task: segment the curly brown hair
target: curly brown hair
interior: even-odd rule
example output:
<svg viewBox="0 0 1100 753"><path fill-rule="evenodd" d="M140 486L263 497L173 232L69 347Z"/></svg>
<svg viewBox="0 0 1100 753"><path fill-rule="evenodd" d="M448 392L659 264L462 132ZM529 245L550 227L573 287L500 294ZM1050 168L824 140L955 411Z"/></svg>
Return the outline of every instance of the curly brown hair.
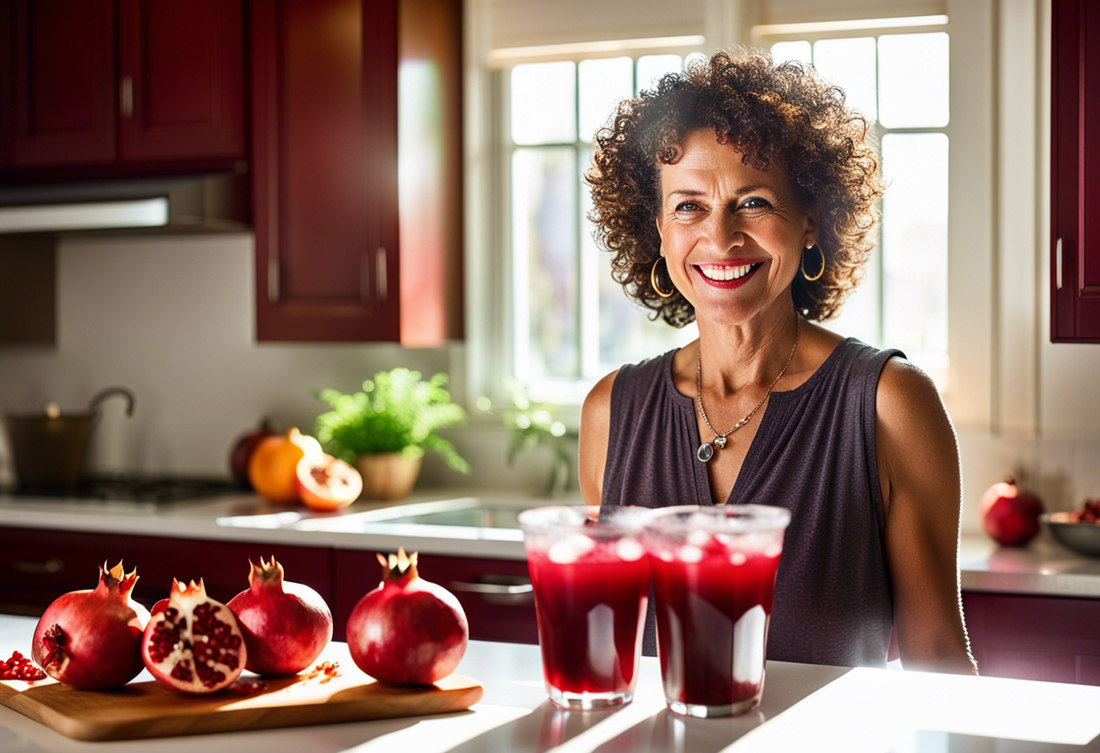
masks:
<svg viewBox="0 0 1100 753"><path fill-rule="evenodd" d="M681 327L696 319L693 306L678 291L668 298L660 298L650 284L650 272L659 255L660 241L655 222L661 201L659 165L679 160L681 140L694 129L711 128L721 140L744 154L743 162L763 171L776 164L787 173L802 211L819 207L819 246L826 262L823 276L812 282L797 274L791 289L795 308L809 319L821 321L832 318L862 278L865 264L875 243L876 201L883 191L875 149L868 142L868 125L863 116L845 106L844 91L820 80L810 66L794 62L775 64L765 53L719 52L708 61L689 66L685 72L665 75L654 88L620 103L611 125L597 132L594 163L585 175L593 196L592 218L599 244L612 255L612 274L630 296L674 326Z"/></svg>

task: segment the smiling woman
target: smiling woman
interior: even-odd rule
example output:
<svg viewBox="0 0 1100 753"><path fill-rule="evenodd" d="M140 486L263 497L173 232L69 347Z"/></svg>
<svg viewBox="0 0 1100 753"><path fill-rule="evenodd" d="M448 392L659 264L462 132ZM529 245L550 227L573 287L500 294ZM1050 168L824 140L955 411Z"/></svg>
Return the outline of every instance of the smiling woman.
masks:
<svg viewBox="0 0 1100 753"><path fill-rule="evenodd" d="M629 294L674 327L697 322L698 341L604 376L583 404L580 444L580 482L587 504L660 506L758 503L788 508L792 515L777 576L768 642L768 658L849 666L884 664L893 631L906 667L972 673L958 591L957 550L961 495L954 431L931 380L895 350L881 351L812 323L832 318L858 283L875 239L874 203L883 190L865 119L845 105L845 92L818 79L812 68L798 63L775 64L762 55L718 53L708 61L662 78L657 88L620 104L611 126L598 134L594 165L588 173L600 241L613 256L613 275ZM645 638L649 651L654 645L652 625Z"/></svg>

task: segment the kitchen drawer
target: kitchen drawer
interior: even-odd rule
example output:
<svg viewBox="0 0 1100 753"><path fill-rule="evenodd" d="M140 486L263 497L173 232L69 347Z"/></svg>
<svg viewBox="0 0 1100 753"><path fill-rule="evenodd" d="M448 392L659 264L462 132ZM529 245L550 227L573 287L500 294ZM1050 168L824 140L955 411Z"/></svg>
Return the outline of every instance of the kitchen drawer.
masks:
<svg viewBox="0 0 1100 753"><path fill-rule="evenodd" d="M447 588L458 598L468 619L471 639L537 644L538 638L533 592L528 589L530 582L525 561L443 556L423 556L417 568L423 578ZM373 551L335 551L334 585L336 597L334 605L335 631L334 640L345 640L347 619L360 599L379 584L383 571Z"/></svg>
<svg viewBox="0 0 1100 753"><path fill-rule="evenodd" d="M304 583L317 590L328 603L332 604L331 564L332 550L325 548L105 534L32 529L0 528L0 611L37 615L58 596L71 590L95 588L99 568L106 561L109 567L122 560L127 571L137 568L139 579L132 597L148 607L168 595L173 577L182 581L202 578L210 596L224 603L248 586L249 562L273 556L284 566L288 580Z"/></svg>

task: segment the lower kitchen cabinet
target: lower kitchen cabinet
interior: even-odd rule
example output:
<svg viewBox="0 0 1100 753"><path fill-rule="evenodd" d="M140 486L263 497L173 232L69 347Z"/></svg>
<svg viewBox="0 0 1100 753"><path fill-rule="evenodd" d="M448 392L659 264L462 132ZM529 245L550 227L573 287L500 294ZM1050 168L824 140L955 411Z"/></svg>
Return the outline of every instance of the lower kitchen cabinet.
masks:
<svg viewBox="0 0 1100 753"><path fill-rule="evenodd" d="M139 578L131 597L148 607L169 595L173 578L183 581L203 579L209 596L224 603L248 586L249 561L274 556L286 570L288 580L308 584L332 604L331 562L332 550L325 548L174 538L30 529L0 528L0 611L37 615L58 596L69 591L94 588L98 581L98 567L107 562L109 568L121 560L128 571L136 568Z"/></svg>
<svg viewBox="0 0 1100 753"><path fill-rule="evenodd" d="M446 588L458 598L468 619L471 639L537 644L538 640L534 601L525 561L505 560L429 555L422 555L417 569L421 577ZM347 620L358 601L379 584L383 572L374 552L337 550L334 556L334 579L336 599L332 604L336 626L336 640L344 640Z"/></svg>
<svg viewBox="0 0 1100 753"><path fill-rule="evenodd" d="M99 568L106 561L109 567L122 560L127 571L137 568L139 579L132 598L148 607L168 595L173 578L183 581L203 579L210 596L224 603L248 586L249 562L273 556L284 566L288 580L312 586L334 610L334 640L345 640L347 619L360 598L379 584L383 573L374 551L162 537L0 527L0 612L38 616L58 596L69 591L95 588ZM471 639L537 644L537 622L526 561L425 555L418 569L422 577L445 587L456 595L468 617Z"/></svg>
<svg viewBox="0 0 1100 753"><path fill-rule="evenodd" d="M1010 678L1100 685L1100 599L1086 599L964 592L962 596L966 621L972 649L982 675Z"/></svg>

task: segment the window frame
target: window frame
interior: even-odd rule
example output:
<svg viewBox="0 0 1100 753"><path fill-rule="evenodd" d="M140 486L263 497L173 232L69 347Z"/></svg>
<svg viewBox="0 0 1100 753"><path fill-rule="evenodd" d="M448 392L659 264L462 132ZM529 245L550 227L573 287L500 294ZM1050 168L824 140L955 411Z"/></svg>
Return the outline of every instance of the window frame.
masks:
<svg viewBox="0 0 1100 753"><path fill-rule="evenodd" d="M941 386L941 396L957 428L988 429L994 424L996 306L995 252L997 216L997 132L994 114L996 20L992 0L949 0L947 24L864 28L856 30L823 32L819 38L945 30L949 35L951 121L945 130L949 139L949 197L967 197L967 210L950 212L948 226L948 367ZM486 104L490 110L467 116L468 133L483 134L471 141L467 164L488 165L491 178L475 169L467 178L468 242L476 252L467 254L467 296L479 306L468 306L467 376L470 399L485 395L495 402L504 398L502 384L513 368L511 284L513 277L510 231L510 149L503 149L509 105L505 77L476 62L481 78L468 87L469 111ZM572 427L579 419L579 408L593 381L579 379L571 389L549 394L531 394L532 399L556 402L562 407L561 417ZM788 35L746 36L754 47L765 47L782 38L810 39L805 30ZM476 34L471 34L467 43L482 56L467 59L486 60ZM634 57L654 51L616 51Z"/></svg>

